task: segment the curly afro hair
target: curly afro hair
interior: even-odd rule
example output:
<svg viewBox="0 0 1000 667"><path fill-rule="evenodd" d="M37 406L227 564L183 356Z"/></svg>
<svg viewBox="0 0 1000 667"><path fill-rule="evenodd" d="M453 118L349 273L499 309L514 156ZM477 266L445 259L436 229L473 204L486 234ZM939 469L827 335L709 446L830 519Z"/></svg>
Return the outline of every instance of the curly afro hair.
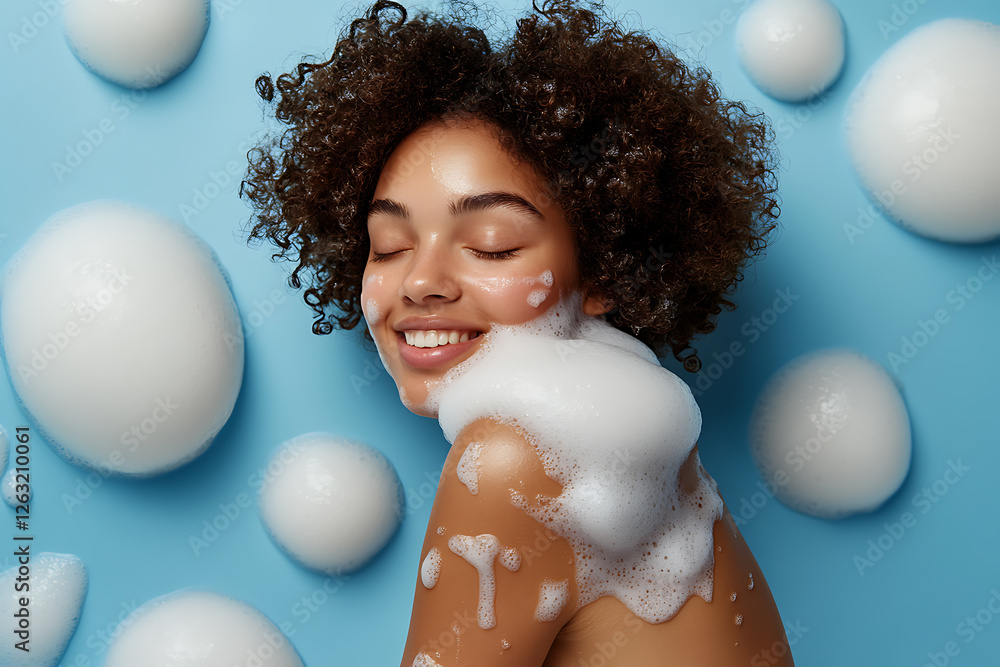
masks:
<svg viewBox="0 0 1000 667"><path fill-rule="evenodd" d="M287 127L248 153L249 167L240 190L255 210L249 240L268 239L278 247L274 257L298 262L288 280L295 289L305 284L304 300L315 310L314 333L353 328L361 321L360 285L368 256L367 212L383 166L396 145L427 121L473 116L495 125L508 152L536 167L576 234L581 278L588 288L614 303L606 319L660 352L668 345L690 371L701 368L690 342L694 336L712 331L722 306L733 309L730 295L751 259L762 251L779 215L773 133L764 115L723 97L708 71L690 67L646 32L629 30L598 7L568 0L548 0L518 21L510 39L495 45L471 19L469 5L455 2L445 13L422 12L411 18L399 3L380 0L346 29L329 58L308 59L273 80L267 73L256 80L257 92Z"/></svg>

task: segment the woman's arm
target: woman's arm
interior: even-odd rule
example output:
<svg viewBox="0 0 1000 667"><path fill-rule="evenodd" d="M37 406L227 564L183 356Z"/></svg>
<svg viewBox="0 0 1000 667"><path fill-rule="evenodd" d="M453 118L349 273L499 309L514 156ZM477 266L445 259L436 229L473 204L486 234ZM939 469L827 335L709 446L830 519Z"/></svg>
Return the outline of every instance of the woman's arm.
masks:
<svg viewBox="0 0 1000 667"><path fill-rule="evenodd" d="M536 450L517 428L482 418L464 429L449 452L440 481L422 551L422 575L418 580L402 667L516 665L520 667L541 666L556 635L576 609L575 561L571 546L511 502L516 493L533 505L558 495L561 487L546 475Z"/></svg>

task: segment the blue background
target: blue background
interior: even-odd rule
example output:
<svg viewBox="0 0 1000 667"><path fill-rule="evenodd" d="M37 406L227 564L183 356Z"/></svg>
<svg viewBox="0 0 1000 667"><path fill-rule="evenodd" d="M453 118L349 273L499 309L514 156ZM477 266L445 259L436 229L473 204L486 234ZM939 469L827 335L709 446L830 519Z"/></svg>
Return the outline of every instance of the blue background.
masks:
<svg viewBox="0 0 1000 667"><path fill-rule="evenodd" d="M90 570L90 588L79 627L62 664L101 665L106 649L103 639L129 607L182 587L208 588L247 600L286 628L307 664L396 665L404 645L422 538L446 446L436 422L411 415L400 405L392 382L355 331L323 337L310 334L311 312L285 285L287 267L269 263L267 248L247 247L238 234L249 213L237 196L239 176L221 177L231 160L242 175L248 144L267 126L252 87L258 73L287 71L305 54L328 53L350 8L318 0L216 0L205 45L191 67L176 79L144 95L111 85L88 72L69 54L57 16L15 50L6 36L45 9L40 0L7 0L0 11L0 75L3 86L0 260L5 261L46 217L65 207L105 196L130 201L178 219L184 219L213 246L229 272L247 332L245 381L231 419L213 446L195 462L167 476L141 481L96 478L64 462L36 438L33 459L35 549L78 554ZM755 89L738 65L733 43L734 20L746 5L743 1L621 1L616 10L673 42L713 70L725 94L760 107L773 119L782 157L782 231L740 288L737 311L722 313L718 329L698 344L705 364L698 397L704 417L701 452L769 581L800 665L922 665L952 641L959 649L949 664L994 665L1000 650L1000 619L981 611L978 629L963 624L1000 591L998 400L1000 280L990 282L959 311L947 299L948 292L975 275L981 259L998 253L1000 244L953 246L915 237L877 215L875 223L851 240L846 230L869 205L850 168L841 129L846 99L865 71L885 49L918 26L950 15L1000 22L1000 2L973 0L899 3L898 29L886 30L895 7L888 0L838 1L849 37L844 74L827 95L807 106L780 104ZM832 522L797 514L764 493L747 448L749 415L761 387L776 369L799 354L829 346L851 346L885 366L897 380L910 412L914 447L912 469L901 491L873 514ZM255 494L248 480L282 440L313 430L326 430L376 446L394 462L407 493L407 515L397 536L373 563L348 579L329 579L296 567L270 542L252 505L196 554L189 541L230 504ZM910 362L893 369L888 357L941 307L951 318ZM76 169L57 177L52 165L108 118L114 127ZM767 313L780 289L799 297L759 338L744 324ZM10 431L26 422L7 382L0 385L0 421ZM862 573L855 562L880 539L892 547ZM748 353L712 371L711 361L737 340ZM907 511L917 518L898 540L883 535ZM954 485L941 485L950 460L970 468ZM937 482L947 492L924 505L914 497ZM13 513L0 510L4 536L12 531ZM663 364L694 384L672 359Z"/></svg>

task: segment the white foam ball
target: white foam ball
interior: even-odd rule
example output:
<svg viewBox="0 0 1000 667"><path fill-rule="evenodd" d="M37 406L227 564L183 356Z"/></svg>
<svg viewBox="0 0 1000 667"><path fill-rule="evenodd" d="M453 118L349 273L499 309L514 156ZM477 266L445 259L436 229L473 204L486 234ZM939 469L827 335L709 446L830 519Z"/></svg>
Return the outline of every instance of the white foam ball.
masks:
<svg viewBox="0 0 1000 667"><path fill-rule="evenodd" d="M308 433L283 443L271 459L259 500L261 516L267 529L278 544L291 556L306 567L335 574L355 570L364 565L387 544L399 525L403 509L403 491L394 467L381 453L367 445L342 439L327 433Z"/></svg>
<svg viewBox="0 0 1000 667"><path fill-rule="evenodd" d="M108 652L104 667L135 667L139 665L155 665L159 667L232 667L236 665L254 665L258 667L302 667L303 663L289 640L267 617L250 605L212 592L196 591L182 591L149 601L126 618L113 636L117 636Z"/></svg>
<svg viewBox="0 0 1000 667"><path fill-rule="evenodd" d="M5 667L56 667L77 628L88 585L87 571L82 561L74 555L43 552L33 556L29 566L30 572L27 579L19 570L20 565L16 565L0 574L0 614L7 629L0 645L0 663ZM15 616L22 608L20 598L29 597L28 610L29 620L27 652L18 649L15 644L25 639L14 633L19 617ZM15 584L30 583L30 590L16 590Z"/></svg>
<svg viewBox="0 0 1000 667"><path fill-rule="evenodd" d="M920 27L892 46L869 70L852 95L846 117L847 141L854 166L869 195L896 221L913 232L945 241L969 243L991 240L1000 236L1000 174L994 162L1000 142L1000 125L996 121L996 110L1000 105L1000 26L966 19L943 19Z"/></svg>
<svg viewBox="0 0 1000 667"><path fill-rule="evenodd" d="M206 449L231 414L242 380L244 351L241 322L225 276L210 248L187 227L146 210L119 202L100 200L61 211L45 222L7 264L0 307L0 329L8 372L19 399L50 443L71 462L122 475L152 475L188 462Z"/></svg>
<svg viewBox="0 0 1000 667"><path fill-rule="evenodd" d="M738 54L742 65L754 84L764 92L777 99L790 102L801 102L820 94L838 78L845 59L845 38L843 22L837 8L826 0L757 0L740 15L735 34Z"/></svg>
<svg viewBox="0 0 1000 667"><path fill-rule="evenodd" d="M876 509L898 490L906 476L911 458L911 435L908 415L900 393L890 377L880 365L853 350L827 349L799 357L780 369L764 388L754 408L751 426L751 447L760 473L781 501L794 509L820 517L837 518Z"/></svg>
<svg viewBox="0 0 1000 667"><path fill-rule="evenodd" d="M63 16L67 40L73 52L84 65L103 78L130 88L143 89L158 86L183 71L195 58L205 37L210 19L210 0L64 0Z"/></svg>

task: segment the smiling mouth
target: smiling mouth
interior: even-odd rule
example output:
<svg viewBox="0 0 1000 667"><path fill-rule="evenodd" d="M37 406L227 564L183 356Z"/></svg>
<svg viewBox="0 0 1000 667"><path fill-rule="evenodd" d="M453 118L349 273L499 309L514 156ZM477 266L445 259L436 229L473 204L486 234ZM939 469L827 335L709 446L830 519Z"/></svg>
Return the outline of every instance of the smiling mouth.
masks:
<svg viewBox="0 0 1000 667"><path fill-rule="evenodd" d="M467 342L480 336L482 332L463 330L408 330L402 332L407 345L417 348L432 348Z"/></svg>

